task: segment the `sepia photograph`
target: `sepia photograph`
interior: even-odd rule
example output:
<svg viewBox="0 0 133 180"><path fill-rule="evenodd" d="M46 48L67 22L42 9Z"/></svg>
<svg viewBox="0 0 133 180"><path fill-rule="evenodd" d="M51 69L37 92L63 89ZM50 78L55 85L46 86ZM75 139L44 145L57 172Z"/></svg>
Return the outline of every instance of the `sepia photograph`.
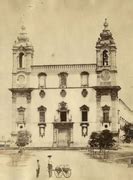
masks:
<svg viewBox="0 0 133 180"><path fill-rule="evenodd" d="M133 64L133 2L128 0L49 0L0 0L0 60L1 64L0 69L0 128L0 180L54 180L58 179L63 180L67 178L71 180L132 180L133 174Z"/></svg>

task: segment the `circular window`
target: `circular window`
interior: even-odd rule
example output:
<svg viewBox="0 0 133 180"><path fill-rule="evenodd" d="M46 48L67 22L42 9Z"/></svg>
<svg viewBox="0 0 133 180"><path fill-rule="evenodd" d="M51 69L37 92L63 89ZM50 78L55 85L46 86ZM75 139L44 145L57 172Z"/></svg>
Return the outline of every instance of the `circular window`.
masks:
<svg viewBox="0 0 133 180"><path fill-rule="evenodd" d="M21 129L24 127L21 125L20 128Z"/></svg>
<svg viewBox="0 0 133 180"><path fill-rule="evenodd" d="M103 126L106 128L108 128L108 125Z"/></svg>
<svg viewBox="0 0 133 180"><path fill-rule="evenodd" d="M39 93L39 94L42 99L45 95L44 89L43 91L42 89Z"/></svg>
<svg viewBox="0 0 133 180"><path fill-rule="evenodd" d="M81 93L83 97L86 97L88 95L88 91L85 89L83 89Z"/></svg>
<svg viewBox="0 0 133 180"><path fill-rule="evenodd" d="M60 95L63 97L67 96L66 95L66 91L65 90L61 90Z"/></svg>

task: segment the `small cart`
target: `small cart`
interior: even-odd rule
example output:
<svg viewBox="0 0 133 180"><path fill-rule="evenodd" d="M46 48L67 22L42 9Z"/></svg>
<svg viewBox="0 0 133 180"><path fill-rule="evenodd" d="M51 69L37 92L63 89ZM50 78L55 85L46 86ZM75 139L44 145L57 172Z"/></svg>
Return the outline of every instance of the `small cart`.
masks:
<svg viewBox="0 0 133 180"><path fill-rule="evenodd" d="M54 170L53 170L55 175L57 178L61 178L63 175L65 178L69 178L71 175L71 170L69 166L70 165L58 165L60 166L56 166Z"/></svg>

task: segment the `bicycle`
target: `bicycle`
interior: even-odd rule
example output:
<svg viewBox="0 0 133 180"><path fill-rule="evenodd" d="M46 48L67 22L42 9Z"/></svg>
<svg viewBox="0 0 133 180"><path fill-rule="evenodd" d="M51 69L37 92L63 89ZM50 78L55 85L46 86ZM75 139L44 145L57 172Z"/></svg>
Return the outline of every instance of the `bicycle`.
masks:
<svg viewBox="0 0 133 180"><path fill-rule="evenodd" d="M69 166L70 165L58 165L60 166L56 166L54 170L53 170L55 175L57 178L61 178L63 175L65 178L69 178L71 175L71 170Z"/></svg>

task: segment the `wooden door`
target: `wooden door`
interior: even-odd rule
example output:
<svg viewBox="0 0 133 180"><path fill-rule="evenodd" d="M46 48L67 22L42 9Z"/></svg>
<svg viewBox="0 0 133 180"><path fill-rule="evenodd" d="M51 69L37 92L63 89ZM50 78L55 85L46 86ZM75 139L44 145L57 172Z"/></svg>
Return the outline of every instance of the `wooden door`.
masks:
<svg viewBox="0 0 133 180"><path fill-rule="evenodd" d="M61 147L67 147L68 145L69 136L67 135L69 135L68 130L69 129L59 129L58 132L58 146Z"/></svg>

